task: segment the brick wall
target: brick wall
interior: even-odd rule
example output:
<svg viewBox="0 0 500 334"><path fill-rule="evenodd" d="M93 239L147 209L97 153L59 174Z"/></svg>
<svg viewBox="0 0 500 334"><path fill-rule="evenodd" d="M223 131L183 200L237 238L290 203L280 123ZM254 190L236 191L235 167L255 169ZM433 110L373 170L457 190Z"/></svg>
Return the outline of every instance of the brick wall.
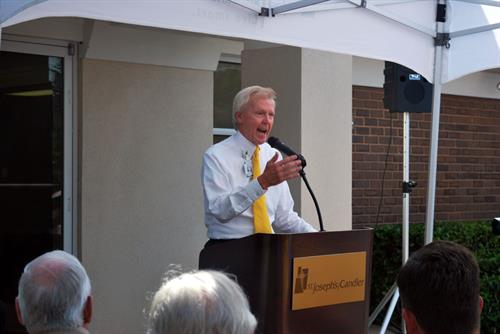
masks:
<svg viewBox="0 0 500 334"><path fill-rule="evenodd" d="M500 215L500 100L447 95L442 95L442 101L438 155L438 164L435 211L437 220L455 221L464 220L487 219ZM375 224L381 195L382 180L392 123L392 142L387 159L382 205L380 210L379 223L400 223L402 219L402 134L403 113L391 113L383 107L383 89L377 88L353 86L353 225ZM421 223L425 221L428 158L431 124L431 114L421 114L411 113L410 118L410 178L419 184L410 195L410 223Z"/></svg>

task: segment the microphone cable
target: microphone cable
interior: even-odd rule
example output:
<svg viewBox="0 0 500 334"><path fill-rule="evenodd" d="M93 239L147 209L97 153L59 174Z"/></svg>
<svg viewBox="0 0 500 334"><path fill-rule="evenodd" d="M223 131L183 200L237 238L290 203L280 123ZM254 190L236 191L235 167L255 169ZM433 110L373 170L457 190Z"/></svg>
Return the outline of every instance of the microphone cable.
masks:
<svg viewBox="0 0 500 334"><path fill-rule="evenodd" d="M393 115L394 113L389 111L390 115L389 139L389 140L385 157L384 168L382 176L381 186L380 197L378 205L376 218L374 230L376 230L379 224L380 213L384 197L384 191L385 179L390 151L392 145L393 137Z"/></svg>

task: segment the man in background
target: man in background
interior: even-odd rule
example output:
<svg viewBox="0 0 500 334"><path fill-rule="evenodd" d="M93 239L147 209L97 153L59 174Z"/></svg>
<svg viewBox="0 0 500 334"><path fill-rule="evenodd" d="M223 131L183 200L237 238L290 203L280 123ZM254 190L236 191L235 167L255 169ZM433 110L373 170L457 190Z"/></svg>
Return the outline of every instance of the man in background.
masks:
<svg viewBox="0 0 500 334"><path fill-rule="evenodd" d="M480 294L479 266L473 254L466 248L458 244L447 241L435 241L425 246L413 254L402 268L397 279L403 310L403 316L409 334L480 334L480 316L483 306L483 301Z"/></svg>

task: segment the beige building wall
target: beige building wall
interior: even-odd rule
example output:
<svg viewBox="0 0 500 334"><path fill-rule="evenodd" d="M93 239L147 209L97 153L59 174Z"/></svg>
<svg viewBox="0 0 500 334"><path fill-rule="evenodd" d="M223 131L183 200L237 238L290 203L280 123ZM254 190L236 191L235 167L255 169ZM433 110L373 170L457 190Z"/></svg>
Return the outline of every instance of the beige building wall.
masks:
<svg viewBox="0 0 500 334"><path fill-rule="evenodd" d="M302 151L308 156L307 176L320 205L326 230L348 230L352 228L352 78L352 57L338 54L307 49L302 49L302 93L304 97L302 101ZM301 192L303 213L304 217L316 218L316 211L306 186L302 184Z"/></svg>
<svg viewBox="0 0 500 334"><path fill-rule="evenodd" d="M352 226L351 191L352 137L352 71L351 56L347 56L313 50L290 47L272 47L266 48L244 50L242 57L242 86L257 84L274 87L278 95L277 114L273 134L305 156L308 164L305 169L306 175L317 198L321 209L325 230L350 230ZM295 209L302 217L315 226L319 227L318 219L313 201L303 182L295 180L289 182L295 201Z"/></svg>
<svg viewBox="0 0 500 334"><path fill-rule="evenodd" d="M147 306L145 297L159 286L160 278L170 263L181 263L187 269L197 268L198 254L207 238L203 221L203 201L200 180L200 165L202 154L212 141L212 72L108 61L84 59L82 63L81 102L81 257L92 279L94 299L94 318L91 333L144 333L143 309Z"/></svg>

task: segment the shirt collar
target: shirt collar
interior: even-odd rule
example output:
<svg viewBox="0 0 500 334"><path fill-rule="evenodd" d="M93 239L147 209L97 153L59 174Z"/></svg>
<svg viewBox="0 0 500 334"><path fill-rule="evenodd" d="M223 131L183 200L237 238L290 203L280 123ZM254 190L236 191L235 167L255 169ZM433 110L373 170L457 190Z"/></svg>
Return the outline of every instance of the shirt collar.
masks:
<svg viewBox="0 0 500 334"><path fill-rule="evenodd" d="M243 135L238 131L237 130L234 136L234 137L238 145L241 147L242 151L243 152L247 151L250 155L251 156L253 155L256 145L251 142Z"/></svg>

